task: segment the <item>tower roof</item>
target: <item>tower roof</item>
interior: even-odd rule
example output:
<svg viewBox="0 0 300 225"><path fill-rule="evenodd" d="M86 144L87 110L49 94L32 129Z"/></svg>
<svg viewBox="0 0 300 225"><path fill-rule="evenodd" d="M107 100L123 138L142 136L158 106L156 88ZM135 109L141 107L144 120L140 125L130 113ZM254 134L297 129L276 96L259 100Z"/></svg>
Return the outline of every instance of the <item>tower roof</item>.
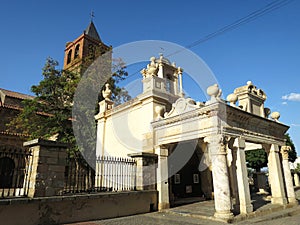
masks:
<svg viewBox="0 0 300 225"><path fill-rule="evenodd" d="M84 32L87 35L98 41L101 41L100 37L93 22L92 20Z"/></svg>

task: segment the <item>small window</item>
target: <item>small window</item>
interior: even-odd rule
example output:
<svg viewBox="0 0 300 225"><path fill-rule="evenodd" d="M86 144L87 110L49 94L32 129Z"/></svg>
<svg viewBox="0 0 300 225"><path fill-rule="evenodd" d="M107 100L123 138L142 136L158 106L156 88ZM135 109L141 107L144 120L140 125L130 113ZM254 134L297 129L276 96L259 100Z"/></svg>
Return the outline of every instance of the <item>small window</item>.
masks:
<svg viewBox="0 0 300 225"><path fill-rule="evenodd" d="M174 179L174 183L176 184L180 184L181 180L180 182L180 174L175 174Z"/></svg>
<svg viewBox="0 0 300 225"><path fill-rule="evenodd" d="M199 182L199 174L193 174L193 182L196 184L200 183Z"/></svg>
<svg viewBox="0 0 300 225"><path fill-rule="evenodd" d="M72 55L72 51L71 49L68 53L67 58L67 63L68 65L71 61Z"/></svg>
<svg viewBox="0 0 300 225"><path fill-rule="evenodd" d="M79 56L79 54L80 44L77 44L75 50L74 55L74 59L78 58Z"/></svg>

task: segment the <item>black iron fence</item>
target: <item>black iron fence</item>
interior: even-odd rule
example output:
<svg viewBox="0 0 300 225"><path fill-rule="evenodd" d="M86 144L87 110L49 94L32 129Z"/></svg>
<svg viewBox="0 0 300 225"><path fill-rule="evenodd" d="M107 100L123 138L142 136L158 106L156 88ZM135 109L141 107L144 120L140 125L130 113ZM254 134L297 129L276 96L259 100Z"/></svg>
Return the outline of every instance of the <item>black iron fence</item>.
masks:
<svg viewBox="0 0 300 225"><path fill-rule="evenodd" d="M10 197L16 197L27 196L28 192L29 178L29 173L32 162L32 157L31 153L23 149L12 146L0 146L0 194L1 198Z"/></svg>
<svg viewBox="0 0 300 225"><path fill-rule="evenodd" d="M81 154L80 152L74 152L70 154L68 154L65 171L65 183L64 187L63 194L70 193L92 192L96 191L95 188L95 170L89 165Z"/></svg>
<svg viewBox="0 0 300 225"><path fill-rule="evenodd" d="M62 194L75 193L109 192L114 191L126 191L135 190L136 184L136 161L130 158L110 157L103 156L96 159L96 171L89 165L79 152L68 155L66 168L65 173L65 186Z"/></svg>
<svg viewBox="0 0 300 225"><path fill-rule="evenodd" d="M134 159L128 158L112 157L106 156L97 157L96 164L96 185L97 189L104 191L128 191L136 189L136 163Z"/></svg>
<svg viewBox="0 0 300 225"><path fill-rule="evenodd" d="M107 156L97 157L96 162L96 170L89 165L79 151L68 155L66 163L65 172L64 188L61 192L61 194L85 193L116 191L125 191L136 190L136 161L130 158L111 157ZM33 173L32 169L33 157L29 151L12 147L4 146L0 146L0 198L13 197L26 197L28 194L30 173Z"/></svg>

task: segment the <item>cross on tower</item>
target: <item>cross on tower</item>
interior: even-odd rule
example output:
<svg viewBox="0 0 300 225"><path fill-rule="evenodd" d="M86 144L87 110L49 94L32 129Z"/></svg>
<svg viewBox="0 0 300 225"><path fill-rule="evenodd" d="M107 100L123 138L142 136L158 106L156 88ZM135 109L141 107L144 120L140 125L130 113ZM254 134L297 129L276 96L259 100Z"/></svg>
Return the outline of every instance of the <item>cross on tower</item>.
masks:
<svg viewBox="0 0 300 225"><path fill-rule="evenodd" d="M95 17L94 12L95 11L91 11L90 15L91 19L92 22L94 17Z"/></svg>

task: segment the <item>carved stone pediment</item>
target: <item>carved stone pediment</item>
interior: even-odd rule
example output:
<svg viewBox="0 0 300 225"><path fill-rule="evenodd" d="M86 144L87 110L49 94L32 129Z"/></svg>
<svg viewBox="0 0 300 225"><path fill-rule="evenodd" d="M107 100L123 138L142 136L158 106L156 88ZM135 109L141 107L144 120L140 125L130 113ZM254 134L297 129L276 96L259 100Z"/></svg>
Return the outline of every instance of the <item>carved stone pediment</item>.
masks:
<svg viewBox="0 0 300 225"><path fill-rule="evenodd" d="M193 99L189 98L185 99L186 98L178 98L176 102L172 104L172 108L170 112L165 113L164 116L166 118L176 116L193 110L201 108L200 107L200 105L196 103Z"/></svg>

